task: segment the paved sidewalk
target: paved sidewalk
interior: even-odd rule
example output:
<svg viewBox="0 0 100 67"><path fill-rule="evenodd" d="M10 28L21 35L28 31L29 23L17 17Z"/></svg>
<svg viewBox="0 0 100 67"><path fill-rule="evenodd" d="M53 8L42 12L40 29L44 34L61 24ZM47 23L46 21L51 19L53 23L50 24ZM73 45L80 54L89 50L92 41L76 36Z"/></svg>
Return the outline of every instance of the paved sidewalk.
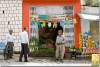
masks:
<svg viewBox="0 0 100 67"><path fill-rule="evenodd" d="M63 63L57 62L55 62L54 58L48 57L30 57L28 58L29 62L26 62L32 64L33 63L37 63L46 64L50 63L51 64L61 64ZM1 54L0 57L0 65L6 65L4 64L10 65L19 63L17 64L22 64L22 65L27 63L25 62L18 62L19 58L19 54L14 54L13 58L9 60L3 60L3 56ZM87 60L64 60L64 63L63 64L71 64L69 63L74 64L91 64L91 61Z"/></svg>

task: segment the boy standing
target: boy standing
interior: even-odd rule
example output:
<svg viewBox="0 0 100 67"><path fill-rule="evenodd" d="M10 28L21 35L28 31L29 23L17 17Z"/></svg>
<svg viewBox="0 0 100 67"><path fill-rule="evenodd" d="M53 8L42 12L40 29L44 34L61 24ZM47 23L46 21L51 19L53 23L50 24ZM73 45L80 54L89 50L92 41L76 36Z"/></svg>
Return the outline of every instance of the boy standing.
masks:
<svg viewBox="0 0 100 67"><path fill-rule="evenodd" d="M63 31L62 30L58 30L58 35L56 39L56 61L60 60L60 62L64 62L63 61L65 50L65 39L63 35Z"/></svg>

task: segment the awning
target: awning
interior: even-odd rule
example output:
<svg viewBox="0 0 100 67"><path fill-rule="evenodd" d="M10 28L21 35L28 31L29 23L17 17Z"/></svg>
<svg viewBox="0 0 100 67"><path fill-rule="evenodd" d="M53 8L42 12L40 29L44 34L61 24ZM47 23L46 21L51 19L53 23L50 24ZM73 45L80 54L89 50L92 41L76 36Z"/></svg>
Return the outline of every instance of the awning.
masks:
<svg viewBox="0 0 100 67"><path fill-rule="evenodd" d="M99 16L98 15L94 15L90 14L92 15L88 14L79 14L80 18L90 20L94 20L98 21L99 20Z"/></svg>

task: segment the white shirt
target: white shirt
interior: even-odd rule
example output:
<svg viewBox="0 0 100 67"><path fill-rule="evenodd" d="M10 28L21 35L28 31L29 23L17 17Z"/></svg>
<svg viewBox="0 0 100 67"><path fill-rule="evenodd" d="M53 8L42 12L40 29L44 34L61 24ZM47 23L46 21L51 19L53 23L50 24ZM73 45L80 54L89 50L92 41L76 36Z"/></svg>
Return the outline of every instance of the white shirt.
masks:
<svg viewBox="0 0 100 67"><path fill-rule="evenodd" d="M65 38L62 34L61 36L58 35L56 39L56 44L59 43L65 43Z"/></svg>
<svg viewBox="0 0 100 67"><path fill-rule="evenodd" d="M20 42L21 43L29 43L28 33L25 31L24 31L19 34Z"/></svg>
<svg viewBox="0 0 100 67"><path fill-rule="evenodd" d="M6 37L6 43L9 42L14 42L15 41L15 37L13 35L7 34Z"/></svg>

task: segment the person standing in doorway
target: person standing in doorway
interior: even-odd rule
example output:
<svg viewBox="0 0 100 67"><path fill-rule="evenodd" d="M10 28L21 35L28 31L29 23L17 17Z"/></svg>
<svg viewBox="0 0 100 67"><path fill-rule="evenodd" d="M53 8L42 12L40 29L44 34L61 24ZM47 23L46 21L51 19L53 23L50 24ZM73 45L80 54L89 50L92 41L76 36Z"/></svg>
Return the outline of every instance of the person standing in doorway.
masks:
<svg viewBox="0 0 100 67"><path fill-rule="evenodd" d="M56 39L58 34L58 30L62 30L63 32L63 27L61 27L59 22L55 21L54 20L54 25L52 35L53 33L53 37L52 38L54 42L54 47L56 51L56 45L55 47Z"/></svg>
<svg viewBox="0 0 100 67"><path fill-rule="evenodd" d="M6 55L5 53L6 59L8 59L13 57L13 49L15 37L12 35L13 31L14 30L9 30L9 34L6 35L6 42L7 44L5 49L6 53L5 51Z"/></svg>
<svg viewBox="0 0 100 67"><path fill-rule="evenodd" d="M58 30L58 35L56 39L56 45L55 43L56 47L56 61L64 62L63 61L65 50L65 39L63 35L63 31L62 30Z"/></svg>
<svg viewBox="0 0 100 67"><path fill-rule="evenodd" d="M24 62L28 62L27 58L28 54L28 47L29 41L28 34L26 30L26 28L24 28L24 31L20 33L19 37L20 39L21 46L21 50L19 60L19 62L22 62L22 58L24 54Z"/></svg>

